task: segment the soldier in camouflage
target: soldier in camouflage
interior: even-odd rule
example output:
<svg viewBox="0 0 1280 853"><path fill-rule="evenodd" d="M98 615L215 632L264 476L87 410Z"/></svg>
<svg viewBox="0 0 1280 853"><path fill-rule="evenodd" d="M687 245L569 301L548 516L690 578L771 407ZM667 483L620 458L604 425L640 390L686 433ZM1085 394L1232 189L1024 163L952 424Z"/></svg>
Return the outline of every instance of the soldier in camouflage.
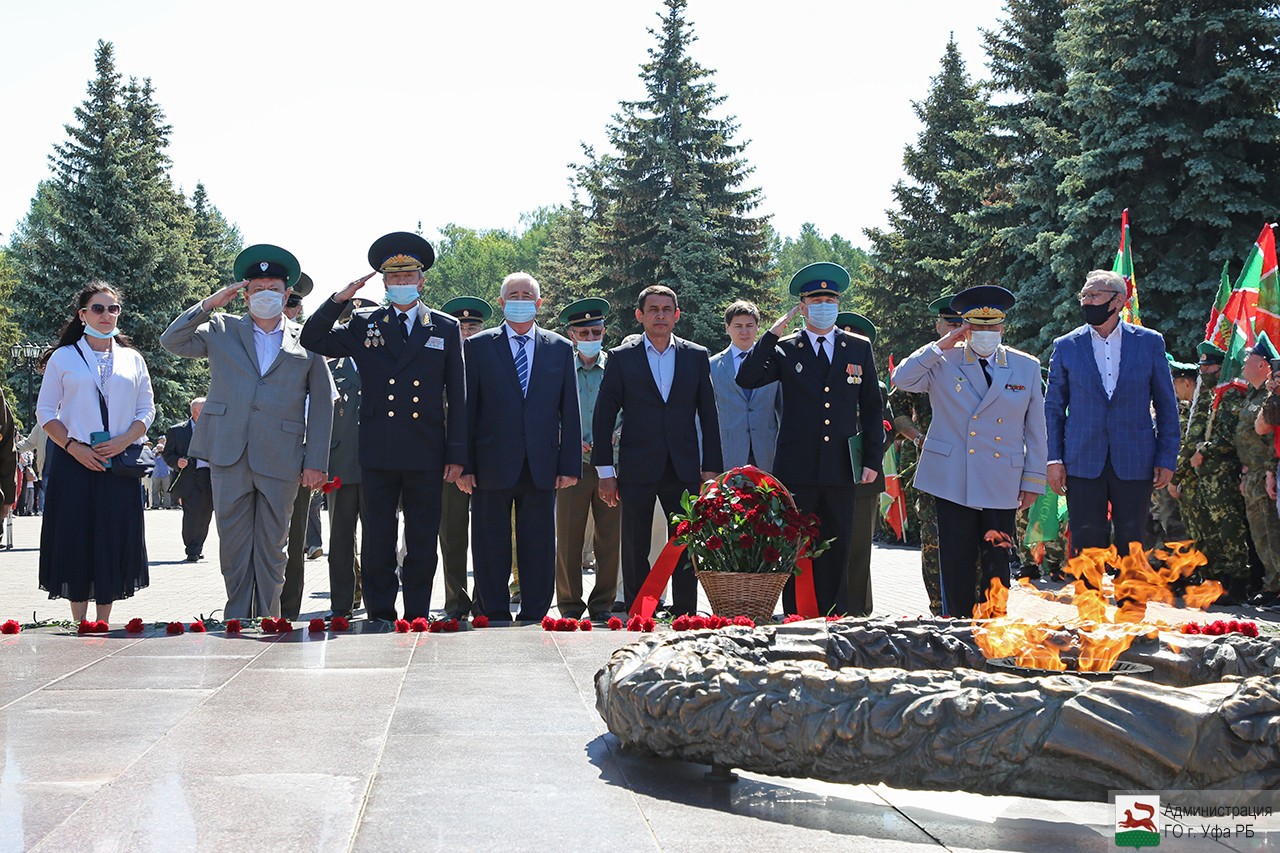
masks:
<svg viewBox="0 0 1280 853"><path fill-rule="evenodd" d="M1189 536L1209 561L1204 573L1228 586L1228 597L1238 603L1246 599L1249 568L1244 502L1239 490L1240 461L1235 449L1234 436L1244 395L1235 387L1227 388L1216 410L1212 404L1225 353L1210 342L1203 342L1197 347L1200 373L1200 392L1193 401L1188 425L1180 451L1172 495L1179 500L1181 516Z"/></svg>
<svg viewBox="0 0 1280 853"><path fill-rule="evenodd" d="M1171 483L1169 488L1153 490L1149 527L1153 542L1174 542L1186 540L1188 536L1180 511ZM1198 365L1177 362L1171 354L1167 354L1173 379L1174 390L1178 400L1180 435L1186 437L1188 433L1188 422L1192 399L1195 393Z"/></svg>
<svg viewBox="0 0 1280 853"><path fill-rule="evenodd" d="M1242 464L1240 486L1253 542L1265 569L1263 590L1249 602L1255 606L1270 608L1280 606L1280 516L1267 488L1268 475L1274 476L1276 462L1275 447L1271 435L1259 435L1254 426L1268 394L1266 383L1271 376L1271 362L1279 357L1265 333L1261 333L1253 347L1247 349L1241 373L1249 387L1240 410L1234 437L1236 449Z"/></svg>
<svg viewBox="0 0 1280 853"><path fill-rule="evenodd" d="M928 395L903 392L895 387L891 397L897 415L892 422L896 432L911 443L904 444L900 457L900 467L908 505L914 507L921 546L921 567L922 577L932 615L938 615L942 613L941 591L938 558L937 522L934 496L914 489L914 476L921 446L930 426L931 410ZM963 324L962 318L950 310L951 295L944 295L930 303L929 310L936 315L934 331L939 338ZM978 570L975 563L975 576Z"/></svg>

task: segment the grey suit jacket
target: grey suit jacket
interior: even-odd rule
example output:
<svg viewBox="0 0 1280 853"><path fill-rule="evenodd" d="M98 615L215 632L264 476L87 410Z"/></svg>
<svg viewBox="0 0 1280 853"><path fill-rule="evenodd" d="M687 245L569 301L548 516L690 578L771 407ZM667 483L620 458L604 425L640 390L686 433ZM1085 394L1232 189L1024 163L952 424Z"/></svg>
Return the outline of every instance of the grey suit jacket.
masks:
<svg viewBox="0 0 1280 853"><path fill-rule="evenodd" d="M931 343L915 352L898 366L893 375L893 383L904 392L928 393L933 415L913 483L919 490L968 507L994 509L1017 508L1020 490L1043 495L1046 487L1047 440L1039 359L1020 351L1001 346L988 362L992 380L989 389L977 358L963 345L938 353Z"/></svg>
<svg viewBox="0 0 1280 853"><path fill-rule="evenodd" d="M727 469L747 464L749 453L753 452L756 466L771 473L773 467L782 405L778 382L773 382L754 390L749 402L746 390L735 383L737 349L731 346L710 358L710 366L718 416L724 465Z"/></svg>
<svg viewBox="0 0 1280 853"><path fill-rule="evenodd" d="M221 467L233 465L246 455L251 471L277 479L296 480L304 468L327 471L333 415L333 384L324 357L305 350L298 341L302 326L286 319L281 350L264 375L259 375L252 318L223 313L209 314L198 303L180 314L160 337L163 347L183 357L208 357L211 385L188 452ZM310 395L310 416L305 408Z"/></svg>

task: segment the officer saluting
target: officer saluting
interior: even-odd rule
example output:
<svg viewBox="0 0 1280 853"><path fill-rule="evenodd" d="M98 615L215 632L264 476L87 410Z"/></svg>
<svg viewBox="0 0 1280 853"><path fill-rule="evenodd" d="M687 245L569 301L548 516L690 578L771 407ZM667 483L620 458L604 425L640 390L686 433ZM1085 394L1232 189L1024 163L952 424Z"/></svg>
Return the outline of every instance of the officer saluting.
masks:
<svg viewBox="0 0 1280 853"><path fill-rule="evenodd" d="M993 576L1008 587L1016 511L1028 508L1046 488L1047 438L1039 359L1001 344L1005 314L1016 301L1012 293L998 286L974 286L954 296L950 307L965 323L909 356L894 372L893 383L904 391L929 394L933 417L923 445L915 479L916 488L936 496L943 615L958 618L970 617L978 597L984 597ZM975 586L974 564L981 558L982 588Z"/></svg>
<svg viewBox="0 0 1280 853"><path fill-rule="evenodd" d="M324 302L306 323L300 340L306 348L333 357L349 356L355 360L362 382L359 433L359 451L365 506L361 555L364 601L370 619L395 620L398 584L396 576L397 506L404 507L406 549L401 575L406 619L428 616L441 510L441 480L455 482L466 459L466 412L463 363L458 322L453 317L427 308L419 299L424 272L435 260L431 245L418 235L398 231L375 240L368 253L369 264L382 275L390 307L354 311L349 323L334 326L345 305L375 273L359 278Z"/></svg>
<svg viewBox="0 0 1280 853"><path fill-rule="evenodd" d="M741 387L756 388L779 380L783 399L773 472L792 493L801 511L818 513L822 539L835 537L832 547L813 561L813 578L819 611L863 615L870 597L870 577L845 578L854 531L855 488L858 483L873 483L881 472L884 435L882 403L870 341L836 328L840 294L850 283L849 273L837 264L822 262L803 267L791 280L790 293L801 301L761 337L742 365L735 380ZM805 329L778 339L797 312L805 315ZM788 612L795 612L794 582L788 582L783 601ZM853 470L854 445L861 445L858 471Z"/></svg>

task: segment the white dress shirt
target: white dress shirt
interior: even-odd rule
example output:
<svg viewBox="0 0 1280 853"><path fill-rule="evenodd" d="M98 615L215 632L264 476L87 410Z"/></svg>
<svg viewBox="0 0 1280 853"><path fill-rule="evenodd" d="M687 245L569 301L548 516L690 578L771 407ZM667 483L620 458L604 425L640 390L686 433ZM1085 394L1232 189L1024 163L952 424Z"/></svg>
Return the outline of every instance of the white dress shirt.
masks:
<svg viewBox="0 0 1280 853"><path fill-rule="evenodd" d="M733 354L732 361L735 379L745 358L752 350L754 346L743 349L739 348L736 344L732 344Z"/></svg>
<svg viewBox="0 0 1280 853"><path fill-rule="evenodd" d="M265 331L254 322L254 341L260 376L264 375L277 357L282 346L285 319L282 313L275 329L269 332Z"/></svg>
<svg viewBox="0 0 1280 853"><path fill-rule="evenodd" d="M38 396L36 416L40 427L55 419L65 426L70 437L87 444L92 433L103 430L97 383L97 360L83 337L78 345L88 361L88 366L71 346L63 346L54 351L46 367ZM107 382L108 412L108 431L113 436L124 434L136 420L150 428L155 412L150 376L144 360L137 350L113 344L113 371ZM141 444L145 436L134 441Z"/></svg>
<svg viewBox="0 0 1280 853"><path fill-rule="evenodd" d="M1090 326L1090 338L1094 356L1106 395L1110 400L1116 387L1121 358L1121 349L1124 329L1127 324L1121 321L1107 338L1102 337L1095 327Z"/></svg>
<svg viewBox="0 0 1280 853"><path fill-rule="evenodd" d="M828 364L832 363L834 359L834 339L836 332L834 327L821 335L812 331L806 326L804 330L810 341L815 353L818 351L818 337L824 337L822 347L826 355Z"/></svg>
<svg viewBox="0 0 1280 853"><path fill-rule="evenodd" d="M538 328L536 322L527 332L523 333L527 338L523 347L527 362L530 377L531 379L534 356L534 336ZM513 362L516 358L517 352L521 349L522 345L515 339L518 333L511 327L509 323L504 321L502 325L510 345Z"/></svg>

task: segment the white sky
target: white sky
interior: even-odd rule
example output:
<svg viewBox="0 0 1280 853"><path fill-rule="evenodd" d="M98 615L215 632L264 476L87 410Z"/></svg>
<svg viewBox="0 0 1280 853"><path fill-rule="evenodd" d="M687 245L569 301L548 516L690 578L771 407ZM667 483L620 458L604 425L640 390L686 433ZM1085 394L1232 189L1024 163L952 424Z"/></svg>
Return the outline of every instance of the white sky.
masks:
<svg viewBox="0 0 1280 853"><path fill-rule="evenodd" d="M366 248L380 234L422 226L429 239L449 221L475 228L515 228L521 213L569 199L567 163L579 158L579 141L603 147L605 126L620 100L643 97L638 71L651 44L661 0L549 0L540 4L493 0L406 3L370 0L340 5L233 0L221 3L74 0L14 3L4 10L5 49L0 52L0 99L7 129L0 136L0 232L6 241L48 170L47 158L85 95L97 38L114 42L119 73L151 78L172 129L173 176L189 194L199 180L249 243L274 242L293 251L318 284L311 303L367 271ZM738 0L691 0L688 14L698 37L691 56L714 74L725 113L737 116L767 213L782 235L794 235L805 220L864 245L862 228L883 224L892 184L901 174L901 151L920 130L909 102L924 97L952 30L974 77L985 75L979 28L993 28L1002 14L1000 0L903 0L887 3ZM367 295L382 296L375 279Z"/></svg>

